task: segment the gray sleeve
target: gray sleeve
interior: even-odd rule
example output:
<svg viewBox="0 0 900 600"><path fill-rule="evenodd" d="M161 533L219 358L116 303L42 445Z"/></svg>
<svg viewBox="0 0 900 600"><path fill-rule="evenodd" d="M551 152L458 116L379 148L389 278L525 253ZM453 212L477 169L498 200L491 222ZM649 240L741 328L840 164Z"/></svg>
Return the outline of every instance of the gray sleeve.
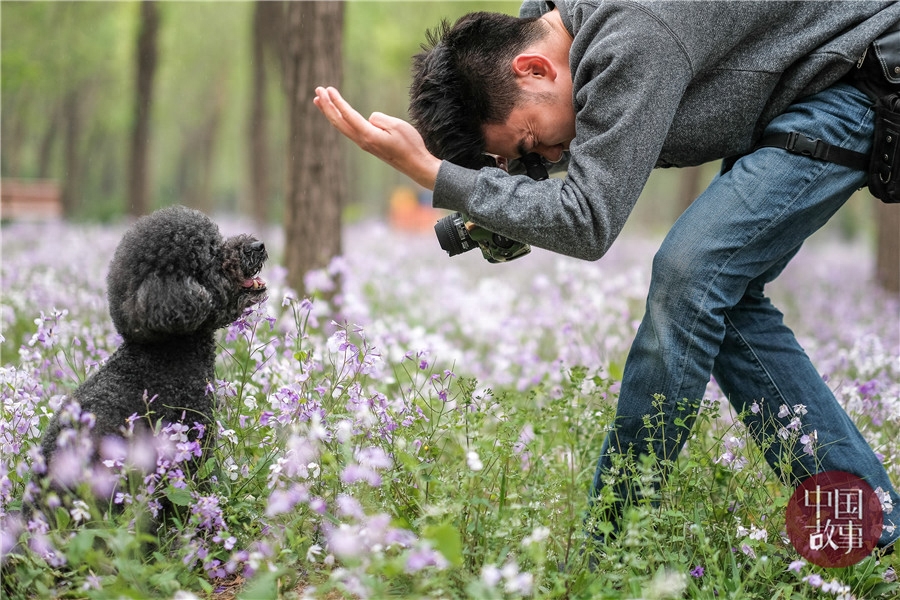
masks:
<svg viewBox="0 0 900 600"><path fill-rule="evenodd" d="M684 89L690 79L690 67L680 46L658 22L641 10L617 10L584 24L573 45L573 85L577 135L570 148L571 154L566 177L536 182L524 175L510 175L499 169L486 168L473 172L445 162L438 173L433 205L467 213L475 223L509 238L555 252L593 261L604 255L622 229L656 162Z"/></svg>
<svg viewBox="0 0 900 600"><path fill-rule="evenodd" d="M551 9L546 0L524 0L519 10L519 18L538 17L545 13L550 11Z"/></svg>

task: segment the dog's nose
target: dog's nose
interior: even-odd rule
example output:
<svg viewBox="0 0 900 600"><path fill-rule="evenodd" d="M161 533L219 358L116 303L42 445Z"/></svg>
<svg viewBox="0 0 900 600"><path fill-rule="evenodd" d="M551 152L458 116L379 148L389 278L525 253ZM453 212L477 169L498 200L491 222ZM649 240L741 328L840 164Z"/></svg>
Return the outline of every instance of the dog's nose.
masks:
<svg viewBox="0 0 900 600"><path fill-rule="evenodd" d="M250 244L250 249L254 251L264 251L265 249L264 243L260 241L257 241Z"/></svg>

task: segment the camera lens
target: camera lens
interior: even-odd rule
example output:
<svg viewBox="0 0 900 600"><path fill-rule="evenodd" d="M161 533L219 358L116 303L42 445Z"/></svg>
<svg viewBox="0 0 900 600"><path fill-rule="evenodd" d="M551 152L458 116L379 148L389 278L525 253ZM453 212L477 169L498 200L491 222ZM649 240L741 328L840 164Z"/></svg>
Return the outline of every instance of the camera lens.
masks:
<svg viewBox="0 0 900 600"><path fill-rule="evenodd" d="M461 214L457 212L446 216L437 221L434 228L441 248L445 250L450 257L466 252L478 246L467 233L464 220Z"/></svg>
<svg viewBox="0 0 900 600"><path fill-rule="evenodd" d="M549 175L540 155L536 153L528 153L520 159L526 170L527 175L531 178L537 181L540 181L548 179Z"/></svg>

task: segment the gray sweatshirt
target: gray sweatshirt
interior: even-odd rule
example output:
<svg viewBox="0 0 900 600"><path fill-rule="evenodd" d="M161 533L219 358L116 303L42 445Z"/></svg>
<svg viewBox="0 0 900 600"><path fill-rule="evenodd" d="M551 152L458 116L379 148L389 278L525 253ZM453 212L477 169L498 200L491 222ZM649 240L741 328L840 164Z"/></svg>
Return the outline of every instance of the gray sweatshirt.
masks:
<svg viewBox="0 0 900 600"><path fill-rule="evenodd" d="M573 39L570 55L576 127L565 178L553 178L540 182L492 168L469 170L444 161L439 172L432 202L436 207L461 211L481 226L516 240L582 259L595 260L604 255L622 229L653 168L696 165L748 151L759 138L766 125L798 98L824 90L853 68L870 42L900 18L900 3L865 1L695 1L561 0L554 3ZM535 16L553 8L542 1L528 0L522 5L521 16Z"/></svg>

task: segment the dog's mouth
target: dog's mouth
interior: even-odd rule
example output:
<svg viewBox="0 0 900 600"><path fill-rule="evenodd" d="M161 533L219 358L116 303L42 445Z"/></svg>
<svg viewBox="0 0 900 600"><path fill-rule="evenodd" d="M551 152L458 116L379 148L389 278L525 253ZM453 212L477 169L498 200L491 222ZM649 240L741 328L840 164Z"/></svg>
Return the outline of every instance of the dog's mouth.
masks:
<svg viewBox="0 0 900 600"><path fill-rule="evenodd" d="M259 291L266 290L266 282L262 278L257 275L251 278L246 279L242 282L241 287L248 290Z"/></svg>
<svg viewBox="0 0 900 600"><path fill-rule="evenodd" d="M251 294L255 297L266 290L266 282L259 275L263 265L268 257L264 243L253 238L248 238L240 249L240 287L242 291Z"/></svg>

